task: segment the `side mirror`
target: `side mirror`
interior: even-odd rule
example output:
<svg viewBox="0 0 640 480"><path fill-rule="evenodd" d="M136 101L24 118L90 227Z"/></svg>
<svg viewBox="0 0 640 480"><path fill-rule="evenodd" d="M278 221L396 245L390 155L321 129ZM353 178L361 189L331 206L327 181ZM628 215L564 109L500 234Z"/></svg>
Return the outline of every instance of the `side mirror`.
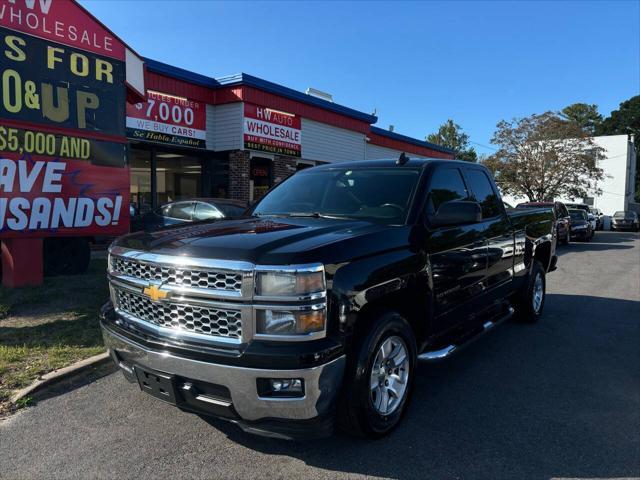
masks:
<svg viewBox="0 0 640 480"><path fill-rule="evenodd" d="M479 203L471 201L450 201L442 204L438 209L435 215L430 218L432 224L440 227L444 226L463 225L478 222L482 220L482 210Z"/></svg>

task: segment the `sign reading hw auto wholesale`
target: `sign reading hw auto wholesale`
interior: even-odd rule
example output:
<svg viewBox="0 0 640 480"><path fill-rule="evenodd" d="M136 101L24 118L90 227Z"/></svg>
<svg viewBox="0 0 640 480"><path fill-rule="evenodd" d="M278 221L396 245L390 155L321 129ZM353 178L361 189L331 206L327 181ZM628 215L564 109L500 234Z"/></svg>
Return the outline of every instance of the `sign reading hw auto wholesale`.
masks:
<svg viewBox="0 0 640 480"><path fill-rule="evenodd" d="M75 3L69 0L0 0L0 151L0 237L40 237L56 235L119 235L128 231L129 177L125 131L125 77L124 46Z"/></svg>
<svg viewBox="0 0 640 480"><path fill-rule="evenodd" d="M184 98L152 91L147 91L147 102L134 104L127 104L127 136L134 139L194 148L206 148L206 108L205 104Z"/></svg>
<svg viewBox="0 0 640 480"><path fill-rule="evenodd" d="M292 114L251 104L244 103L244 149L256 150L276 154L297 157L301 157L301 121L300 117Z"/></svg>

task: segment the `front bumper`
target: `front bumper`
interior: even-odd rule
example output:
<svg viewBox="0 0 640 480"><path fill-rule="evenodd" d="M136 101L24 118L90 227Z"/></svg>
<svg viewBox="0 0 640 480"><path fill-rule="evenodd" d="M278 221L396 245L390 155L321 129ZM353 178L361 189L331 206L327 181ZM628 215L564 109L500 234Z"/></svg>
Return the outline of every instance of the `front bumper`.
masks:
<svg viewBox="0 0 640 480"><path fill-rule="evenodd" d="M345 364L345 355L318 366L295 370L251 368L227 365L186 358L164 351L150 349L123 336L102 323L102 330L105 344L113 360L130 382L137 382L134 367L138 367L175 376L177 389L176 404L180 408L202 414L221 417L239 423L248 431L290 438L327 435L332 431L335 404L341 387ZM304 397L272 398L261 397L258 393L258 378L299 378L304 380ZM199 396L198 391L206 392Z"/></svg>
<svg viewBox="0 0 640 480"><path fill-rule="evenodd" d="M623 224L617 223L611 223L611 229L613 230L617 230L636 231L638 228L638 224L628 223Z"/></svg>
<svg viewBox="0 0 640 480"><path fill-rule="evenodd" d="M590 238L592 234L590 230L586 229L583 229L579 230L575 230L570 233L571 239L586 239Z"/></svg>

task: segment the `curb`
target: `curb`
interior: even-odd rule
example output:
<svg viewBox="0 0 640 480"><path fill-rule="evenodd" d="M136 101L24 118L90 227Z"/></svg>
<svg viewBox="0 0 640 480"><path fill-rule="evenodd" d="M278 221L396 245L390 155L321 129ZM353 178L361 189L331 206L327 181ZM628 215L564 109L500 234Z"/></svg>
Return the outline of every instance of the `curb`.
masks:
<svg viewBox="0 0 640 480"><path fill-rule="evenodd" d="M14 404L21 399L40 391L58 382L66 379L86 370L108 363L112 358L105 352L77 362L69 366L47 373L35 381L30 385L18 391L10 398L10 402Z"/></svg>

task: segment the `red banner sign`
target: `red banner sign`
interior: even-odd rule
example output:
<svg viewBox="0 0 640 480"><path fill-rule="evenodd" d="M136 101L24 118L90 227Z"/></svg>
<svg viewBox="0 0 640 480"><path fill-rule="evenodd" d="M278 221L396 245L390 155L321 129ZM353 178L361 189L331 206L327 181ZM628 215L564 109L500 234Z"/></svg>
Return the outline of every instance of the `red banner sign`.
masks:
<svg viewBox="0 0 640 480"><path fill-rule="evenodd" d="M0 154L0 189L3 193L0 197L0 237L38 237L56 235L118 235L129 229L128 197L129 193L129 169L95 165L81 160L59 159L53 160L39 156Z"/></svg>
<svg viewBox="0 0 640 480"><path fill-rule="evenodd" d="M293 114L251 104L244 103L244 149L257 150L282 155L297 157L301 157L301 118Z"/></svg>
<svg viewBox="0 0 640 480"><path fill-rule="evenodd" d="M126 115L127 136L134 139L195 148L206 148L206 105L186 98L152 91L147 91L147 102L134 104L127 104Z"/></svg>
<svg viewBox="0 0 640 480"><path fill-rule="evenodd" d="M72 0L0 0L0 25L10 29L94 53L125 61L125 45L112 35L107 29L94 19Z"/></svg>

